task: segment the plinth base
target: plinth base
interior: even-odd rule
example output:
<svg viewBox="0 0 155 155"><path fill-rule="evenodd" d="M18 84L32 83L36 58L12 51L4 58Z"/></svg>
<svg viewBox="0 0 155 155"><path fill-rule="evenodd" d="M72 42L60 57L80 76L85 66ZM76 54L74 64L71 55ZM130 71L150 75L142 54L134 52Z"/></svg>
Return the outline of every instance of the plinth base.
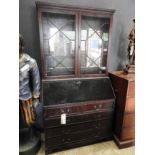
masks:
<svg viewBox="0 0 155 155"><path fill-rule="evenodd" d="M114 136L113 134L114 140L116 144L119 148L120 149L126 148L132 146L136 145L135 144L135 140L133 139L134 140L130 139L132 140L120 141L115 134Z"/></svg>
<svg viewBox="0 0 155 155"><path fill-rule="evenodd" d="M40 133L33 130L33 129L23 128L25 129L21 129L20 132L19 148L19 155L36 155L36 154L40 148L41 144Z"/></svg>

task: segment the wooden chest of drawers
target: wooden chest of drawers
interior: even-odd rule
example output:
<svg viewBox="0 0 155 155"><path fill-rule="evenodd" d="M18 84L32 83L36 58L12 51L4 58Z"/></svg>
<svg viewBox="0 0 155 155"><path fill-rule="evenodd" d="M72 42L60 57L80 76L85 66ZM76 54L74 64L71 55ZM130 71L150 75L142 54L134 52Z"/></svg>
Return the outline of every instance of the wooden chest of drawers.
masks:
<svg viewBox="0 0 155 155"><path fill-rule="evenodd" d="M104 140L112 139L112 134L113 118L115 101L114 94L109 77L103 78L95 78L66 80L52 81L43 81L43 89L44 114L45 143L45 149L47 154L61 150L85 145L90 144ZM61 124L61 115L66 113L66 124Z"/></svg>
<svg viewBox="0 0 155 155"><path fill-rule="evenodd" d="M123 75L122 71L115 71L111 73L109 73L109 75L110 77L113 85L116 97L115 117L114 130L114 137L116 144L120 147L118 148L122 148L133 145L135 140L134 141L135 137L135 81L134 74Z"/></svg>

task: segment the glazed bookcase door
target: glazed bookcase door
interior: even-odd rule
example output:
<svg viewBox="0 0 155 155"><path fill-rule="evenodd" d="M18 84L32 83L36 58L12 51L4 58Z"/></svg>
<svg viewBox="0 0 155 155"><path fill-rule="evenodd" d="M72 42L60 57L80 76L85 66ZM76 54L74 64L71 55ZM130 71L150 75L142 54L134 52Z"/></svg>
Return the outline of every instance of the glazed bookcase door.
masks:
<svg viewBox="0 0 155 155"><path fill-rule="evenodd" d="M42 20L41 19L42 25L42 43L44 64L44 73L46 77L50 76L69 75L74 75L75 73L75 58L76 48L75 50L76 44L76 15L74 14L54 13L52 12L42 12L41 16Z"/></svg>
<svg viewBox="0 0 155 155"><path fill-rule="evenodd" d="M110 23L110 19L109 17L86 15L81 15L81 23L80 46L80 70L81 74L102 74L106 73L107 63L107 57L109 42L109 35Z"/></svg>
<svg viewBox="0 0 155 155"><path fill-rule="evenodd" d="M51 6L44 4L46 5L38 5L38 18L39 24L41 52L42 68L42 77L46 79L56 78L81 77L97 77L106 76L108 71L107 68L107 57L110 50L110 36L112 21L113 11L107 11L90 9L78 8L63 6Z"/></svg>

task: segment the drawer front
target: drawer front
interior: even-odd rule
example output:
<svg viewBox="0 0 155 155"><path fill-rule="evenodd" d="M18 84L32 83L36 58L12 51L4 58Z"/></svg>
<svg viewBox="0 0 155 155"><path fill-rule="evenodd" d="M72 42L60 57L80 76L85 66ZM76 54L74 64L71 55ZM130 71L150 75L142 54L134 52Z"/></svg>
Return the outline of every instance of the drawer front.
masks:
<svg viewBox="0 0 155 155"><path fill-rule="evenodd" d="M135 125L135 115L133 114L126 114L128 115L124 115L123 126L124 127L134 127Z"/></svg>
<svg viewBox="0 0 155 155"><path fill-rule="evenodd" d="M99 110L113 108L113 104L115 104L111 101L104 102L102 101L95 101L97 102L85 103L79 103L75 105L71 104L65 105L54 106L44 107L44 118L55 117L55 116L59 116L64 113L69 114L80 113L92 111L97 110L97 111Z"/></svg>
<svg viewBox="0 0 155 155"><path fill-rule="evenodd" d="M125 111L125 113L134 113L135 111L135 98L128 98L126 102Z"/></svg>
<svg viewBox="0 0 155 155"><path fill-rule="evenodd" d="M66 125L68 125L79 123L88 122L95 120L111 119L113 116L113 110L108 110L104 111L100 111L96 112L97 111L87 113L83 113L76 115L78 114L72 115L66 115ZM44 127L47 128L60 127L65 126L65 125L61 125L60 120L61 122L60 118L61 119L59 115L58 117L52 118L48 118L44 120Z"/></svg>
<svg viewBox="0 0 155 155"><path fill-rule="evenodd" d="M135 127L126 127L128 128L123 128L122 131L121 136L121 140L128 140L136 138L135 137Z"/></svg>
<svg viewBox="0 0 155 155"><path fill-rule="evenodd" d="M87 132L100 129L106 130L105 129L108 131L112 131L112 120L110 119L107 120L102 120L90 122L81 123L73 125L69 125L60 127L50 128L45 129L45 135L46 139L51 138L57 137L58 136L63 135L63 138L65 135L78 133L80 134L82 132L87 131Z"/></svg>
<svg viewBox="0 0 155 155"><path fill-rule="evenodd" d="M133 98L135 97L135 82L133 81L134 82L129 82L128 89L128 95L126 96Z"/></svg>
<svg viewBox="0 0 155 155"><path fill-rule="evenodd" d="M45 150L46 154L49 154L55 152L64 150L73 148L78 147L84 146L100 142L103 142L103 140L112 140L112 134L110 133L111 134L103 135L99 135L95 137L91 136L89 138L78 141L73 142L69 143L64 143L60 145L53 146L51 145L47 147L47 145L45 145Z"/></svg>
<svg viewBox="0 0 155 155"><path fill-rule="evenodd" d="M59 136L47 139L46 140L45 145L46 143L46 147L51 147L51 148L55 146L61 145L68 144L75 142L77 142L83 140L89 139L90 137L95 138L105 137L109 137L109 135L112 135L112 130L110 130L107 128L100 128L98 129L86 130L84 131L72 133L59 135Z"/></svg>

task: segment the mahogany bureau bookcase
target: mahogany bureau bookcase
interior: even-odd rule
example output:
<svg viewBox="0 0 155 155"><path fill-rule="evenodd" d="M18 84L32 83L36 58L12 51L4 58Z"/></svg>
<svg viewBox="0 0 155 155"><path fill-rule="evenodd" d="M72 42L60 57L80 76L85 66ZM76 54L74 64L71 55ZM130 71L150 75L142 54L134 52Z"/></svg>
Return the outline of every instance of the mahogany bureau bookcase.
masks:
<svg viewBox="0 0 155 155"><path fill-rule="evenodd" d="M114 139L119 148L122 148L134 145L135 139L135 74L126 74L128 75L123 74L123 71L115 71L111 73L109 73L109 74L112 84L113 85L116 97L115 115L114 130Z"/></svg>
<svg viewBox="0 0 155 155"><path fill-rule="evenodd" d="M99 142L105 140L112 139L113 131L112 133L115 98L110 79L109 79L107 67L107 59L110 48L111 29L114 10L100 10L67 6L58 6L53 4L37 2L38 19L40 38L40 45L42 64L42 101L44 106L43 111L45 138L45 148L46 154L57 151Z"/></svg>

